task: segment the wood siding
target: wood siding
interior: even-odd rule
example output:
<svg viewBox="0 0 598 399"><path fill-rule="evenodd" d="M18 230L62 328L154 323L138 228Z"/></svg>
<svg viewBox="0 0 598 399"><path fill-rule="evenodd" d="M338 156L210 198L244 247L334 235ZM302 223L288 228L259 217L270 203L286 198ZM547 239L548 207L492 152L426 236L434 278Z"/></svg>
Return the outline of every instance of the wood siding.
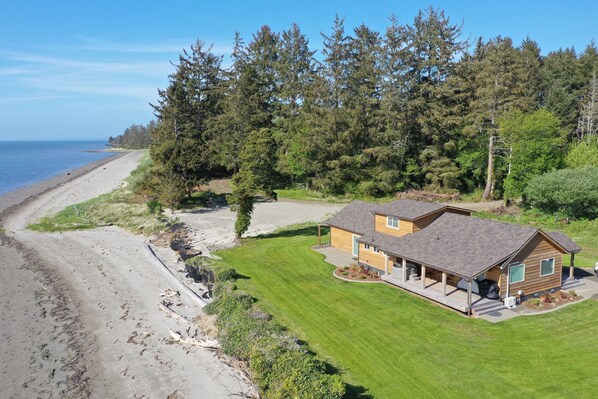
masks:
<svg viewBox="0 0 598 399"><path fill-rule="evenodd" d="M555 288L560 287L561 283L562 265L562 253L540 234L537 234L515 257L512 262L525 264L525 270L524 281L516 283L510 284L509 291L511 296L516 296L518 291L522 290L526 296L539 292ZM541 260L555 258L553 274L545 276L540 276L541 264ZM508 267L505 267L500 278L500 292L502 297L507 296Z"/></svg>
<svg viewBox="0 0 598 399"><path fill-rule="evenodd" d="M359 243L359 262L361 262L380 270L384 272L385 270L385 259L386 261L385 255L381 252L375 253L372 246L369 250L366 250L363 243Z"/></svg>
<svg viewBox="0 0 598 399"><path fill-rule="evenodd" d="M342 250L349 253L352 253L353 247L352 248L353 242L353 237L354 233L334 227L330 227L331 241L331 247L338 248L336 249Z"/></svg>
<svg viewBox="0 0 598 399"><path fill-rule="evenodd" d="M441 216L443 212L439 211L426 216L419 219L414 222L414 232L418 231L425 228L440 216Z"/></svg>
<svg viewBox="0 0 598 399"><path fill-rule="evenodd" d="M393 228L387 226L387 216L376 214L375 217L375 230L379 232L395 236L403 236L414 232L414 226L412 222L400 219L399 220L399 228Z"/></svg>

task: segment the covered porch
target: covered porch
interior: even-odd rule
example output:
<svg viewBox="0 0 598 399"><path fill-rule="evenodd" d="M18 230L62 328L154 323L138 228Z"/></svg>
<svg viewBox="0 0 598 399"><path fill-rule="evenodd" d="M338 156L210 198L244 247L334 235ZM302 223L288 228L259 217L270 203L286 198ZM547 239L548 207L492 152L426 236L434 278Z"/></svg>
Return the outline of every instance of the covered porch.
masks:
<svg viewBox="0 0 598 399"><path fill-rule="evenodd" d="M458 288L457 285L462 278L458 276L422 265L409 262L405 259L389 257L386 273L381 276L382 280L396 286L462 312L469 314L479 308L483 308L488 307L494 304L499 305L500 301L485 298L473 292L472 287L472 283L473 279L469 279L466 284L467 289Z"/></svg>

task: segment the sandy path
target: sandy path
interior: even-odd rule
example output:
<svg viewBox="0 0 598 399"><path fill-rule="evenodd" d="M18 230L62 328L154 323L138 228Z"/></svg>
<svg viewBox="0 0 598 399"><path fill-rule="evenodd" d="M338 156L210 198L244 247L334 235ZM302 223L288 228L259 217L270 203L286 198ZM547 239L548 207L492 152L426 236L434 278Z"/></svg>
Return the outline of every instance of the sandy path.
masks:
<svg viewBox="0 0 598 399"><path fill-rule="evenodd" d="M2 288L0 292L2 303L11 305L2 309L2 325L0 397L13 398L31 397L164 398L176 392L181 397L223 398L252 392L239 373L219 360L213 352L166 343L169 328L184 332L188 325L169 318L157 309L159 289L169 288L163 275L148 262L141 250L145 237L133 235L116 228L107 228L58 234L42 234L24 229L27 223L70 205L116 189L135 166L140 157L140 153L130 153L61 186L20 207L6 218L4 225L8 233L0 249ZM196 305L182 297L174 300L178 310L190 318L200 312ZM165 259L173 258L171 251L163 249L161 253Z"/></svg>
<svg viewBox="0 0 598 399"><path fill-rule="evenodd" d="M321 221L342 209L347 204L334 204L312 201L299 201L282 200L273 202L256 203L250 227L245 236L253 236L271 232L277 229L288 225L311 221ZM234 229L235 215L227 206L218 208L207 208L192 212L175 212L174 216L191 227L193 234L192 240L195 247L200 248L205 255L217 249L227 248L235 245L235 238Z"/></svg>

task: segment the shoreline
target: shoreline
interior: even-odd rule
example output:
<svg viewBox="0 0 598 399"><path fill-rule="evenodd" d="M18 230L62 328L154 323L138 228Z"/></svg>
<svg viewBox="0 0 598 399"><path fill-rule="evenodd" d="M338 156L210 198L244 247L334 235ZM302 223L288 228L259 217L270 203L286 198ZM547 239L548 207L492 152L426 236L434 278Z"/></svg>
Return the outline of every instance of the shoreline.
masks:
<svg viewBox="0 0 598 399"><path fill-rule="evenodd" d="M8 214L15 211L20 207L48 192L109 163L127 154L127 152L122 152L84 165L74 169L66 171L43 180L19 188L0 195L0 226L3 224Z"/></svg>
<svg viewBox="0 0 598 399"><path fill-rule="evenodd" d="M0 366L0 391L3 397L66 397L79 398L128 397L192 397L201 391L207 397L224 398L232 396L253 397L253 387L240 372L211 351L170 342L169 330L193 333L186 324L161 312L156 305L163 302L160 292L172 287L164 278L163 271L150 267L142 251L147 238L110 226L89 230L58 233L40 233L25 229L27 224L36 218L117 188L136 166L141 154L136 152L114 155L15 191L0 198L0 261L0 299L6 305L0 309L3 327L0 331L0 353L4 354ZM186 319L191 320L201 311L200 307L185 297L176 296L170 299ZM168 248L157 248L161 258L172 268L175 264L174 253Z"/></svg>

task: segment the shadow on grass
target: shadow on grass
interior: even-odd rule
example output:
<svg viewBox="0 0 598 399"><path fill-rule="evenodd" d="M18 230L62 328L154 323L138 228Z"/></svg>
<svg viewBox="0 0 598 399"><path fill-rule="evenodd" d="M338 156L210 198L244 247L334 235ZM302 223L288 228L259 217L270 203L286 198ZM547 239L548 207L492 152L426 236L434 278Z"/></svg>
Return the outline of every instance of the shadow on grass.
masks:
<svg viewBox="0 0 598 399"><path fill-rule="evenodd" d="M255 237L260 239L273 238L280 238L303 237L312 237L317 238L317 226L312 224L308 225L301 225L287 229L279 230L272 233L265 234L261 234ZM324 231L322 231L322 235L324 235Z"/></svg>

